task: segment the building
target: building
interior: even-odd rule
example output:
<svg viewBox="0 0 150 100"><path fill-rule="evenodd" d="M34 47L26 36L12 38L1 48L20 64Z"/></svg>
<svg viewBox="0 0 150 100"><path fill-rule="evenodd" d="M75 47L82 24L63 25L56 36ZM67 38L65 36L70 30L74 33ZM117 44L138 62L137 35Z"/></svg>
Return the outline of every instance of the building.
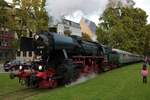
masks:
<svg viewBox="0 0 150 100"><path fill-rule="evenodd" d="M62 35L66 34L69 35L67 34L74 35L82 36L81 27L80 29L80 24L66 19L63 19L62 22L61 22L56 25L50 28L54 28L55 27L56 28L56 32Z"/></svg>
<svg viewBox="0 0 150 100"><path fill-rule="evenodd" d="M93 22L87 19L83 18L80 20L80 22L81 32L90 36L92 40L96 40L96 24Z"/></svg>
<svg viewBox="0 0 150 100"><path fill-rule="evenodd" d="M4 13L8 13L7 11L13 8L8 4L8 3L3 0L2 0L0 6L0 61L3 61L13 59L15 56L14 50L15 52L15 50L12 45L14 43L12 42L14 39L14 35L12 32L11 33L7 27L6 23L8 19L8 15Z"/></svg>
<svg viewBox="0 0 150 100"><path fill-rule="evenodd" d="M14 52L14 48L12 46L12 42L14 39L14 34L8 31L4 30L4 28L1 28L0 31L0 59L1 61L13 59L15 55Z"/></svg>

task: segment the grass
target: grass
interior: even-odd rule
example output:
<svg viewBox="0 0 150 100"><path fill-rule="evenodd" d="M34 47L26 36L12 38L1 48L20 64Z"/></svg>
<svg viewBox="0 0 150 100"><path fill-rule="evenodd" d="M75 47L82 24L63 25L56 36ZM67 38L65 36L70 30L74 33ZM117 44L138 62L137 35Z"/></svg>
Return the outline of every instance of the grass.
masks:
<svg viewBox="0 0 150 100"><path fill-rule="evenodd" d="M48 90L44 91L36 90L40 92L36 95L31 96L25 99L26 100L150 100L150 94L149 96L150 90L150 75L148 78L148 84L143 84L142 81L140 73L140 70L142 65L140 64L133 64L135 65L131 65L127 66L114 70L101 74L95 78L87 81L83 83L74 86L68 87L59 88L52 90ZM0 73L0 94L5 92L11 91L15 89L20 89L25 87L19 86L15 79L12 81L7 78L7 75L1 75ZM16 100L12 98L11 100Z"/></svg>
<svg viewBox="0 0 150 100"><path fill-rule="evenodd" d="M20 86L17 80L13 80L9 79L9 75L6 73L2 74L0 74L0 95L2 95L2 94L10 92L16 90L23 88L24 87Z"/></svg>

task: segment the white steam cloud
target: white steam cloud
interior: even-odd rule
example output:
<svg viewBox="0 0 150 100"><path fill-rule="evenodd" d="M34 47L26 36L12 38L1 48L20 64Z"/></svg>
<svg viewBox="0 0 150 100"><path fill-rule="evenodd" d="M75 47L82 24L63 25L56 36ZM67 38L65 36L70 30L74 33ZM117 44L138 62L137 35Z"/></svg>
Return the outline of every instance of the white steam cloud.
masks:
<svg viewBox="0 0 150 100"><path fill-rule="evenodd" d="M73 86L75 85L79 85L78 84L86 82L86 81L94 78L98 75L94 73L92 73L86 76L82 76L76 80L76 81L69 84L64 87L68 87Z"/></svg>
<svg viewBox="0 0 150 100"><path fill-rule="evenodd" d="M108 2L108 0L48 0L46 1L46 5L45 7L48 14L48 16L52 16L54 21L62 20L60 19L67 16L77 17L82 16L80 17L84 16L88 16L92 15L96 13L100 13L99 14L103 12L104 11L106 6Z"/></svg>
<svg viewBox="0 0 150 100"><path fill-rule="evenodd" d="M70 19L74 19L72 20L77 21L76 19L78 19L78 20L82 17L86 17L86 18L88 17L89 18L94 15L96 16L100 16L103 12L106 9L104 8L110 7L114 8L119 6L120 7L129 7L134 5L135 4L133 0L46 0L45 7L45 8L47 12L49 17L53 17L52 18L55 24L59 21L61 21L62 18L66 18L66 17Z"/></svg>

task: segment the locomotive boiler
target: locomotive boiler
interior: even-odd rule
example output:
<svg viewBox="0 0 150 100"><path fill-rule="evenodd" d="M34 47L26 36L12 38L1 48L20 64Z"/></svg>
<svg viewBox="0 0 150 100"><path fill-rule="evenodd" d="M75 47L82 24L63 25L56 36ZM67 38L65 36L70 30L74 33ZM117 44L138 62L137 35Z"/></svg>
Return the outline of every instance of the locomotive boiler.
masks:
<svg viewBox="0 0 150 100"><path fill-rule="evenodd" d="M58 33L45 32L44 32L34 35L34 38L27 38L23 37L21 40L21 50L25 51L28 50L33 50L35 53L35 59L37 55L41 57L41 59L37 60L33 60L30 66L30 69L24 69L21 65L20 68L19 72L13 73L10 74L11 78L18 77L20 82L26 83L25 84L29 87L48 88L54 88L59 85L69 84L70 82L74 81L83 75L88 75L92 73L97 73L102 72L106 63L105 54L103 46L99 43L94 42L90 41L84 41L81 37L75 36L70 36L70 37L57 34Z"/></svg>

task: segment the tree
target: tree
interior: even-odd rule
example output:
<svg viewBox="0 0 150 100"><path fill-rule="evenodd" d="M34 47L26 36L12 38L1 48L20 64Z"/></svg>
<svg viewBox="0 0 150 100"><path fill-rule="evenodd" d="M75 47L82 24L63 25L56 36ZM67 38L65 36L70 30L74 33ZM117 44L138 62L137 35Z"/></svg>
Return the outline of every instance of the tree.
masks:
<svg viewBox="0 0 150 100"><path fill-rule="evenodd" d="M146 55L150 55L150 24L147 25L146 25L141 29L140 33L141 33L139 37L140 37L141 40L138 41L138 45L140 45L140 50L142 54Z"/></svg>
<svg viewBox="0 0 150 100"><path fill-rule="evenodd" d="M45 7L45 2L47 1L43 0L42 1L40 0L32 0L32 2L29 1L31 0L22 0L22 3L26 4L24 8L28 7L28 11L27 9L30 18L28 22L27 23L28 28L32 28L30 29L34 32L47 31L48 29L48 17L44 7ZM29 3L28 5L25 3Z"/></svg>
<svg viewBox="0 0 150 100"><path fill-rule="evenodd" d="M142 46L139 44L139 40L143 39L140 37L142 33L140 32L143 27L145 27L145 26L147 22L147 17L146 12L139 8L127 7L122 7L120 8L108 8L104 11L103 15L98 19L103 23L100 23L97 29L98 40L103 43L106 44L110 45L114 48L116 48L126 50L132 52L141 53L140 47Z"/></svg>
<svg viewBox="0 0 150 100"><path fill-rule="evenodd" d="M27 29L32 32L38 32L48 30L48 17L46 12L44 8L45 4L45 0L13 0L13 6L14 8L13 13L16 18L14 21L18 24L17 25L19 24L20 27L19 27L21 31L20 34L23 34L22 31L27 30ZM16 10L16 6L19 6L18 10L17 8ZM18 27L19 26L14 27L17 29Z"/></svg>
<svg viewBox="0 0 150 100"><path fill-rule="evenodd" d="M6 27L6 23L8 20L8 16L9 18L8 14L7 10L8 11L7 9L11 7L7 4L8 3L3 0L0 0L0 27L6 28L4 27Z"/></svg>
<svg viewBox="0 0 150 100"><path fill-rule="evenodd" d="M111 34L110 34L106 31L103 30L102 27L98 27L97 30L96 34L97 32L97 40L101 43L107 45L111 44L110 43L111 38L110 37Z"/></svg>
<svg viewBox="0 0 150 100"><path fill-rule="evenodd" d="M108 0L107 8L111 8L109 7L114 8L118 8L121 7L119 8L124 7L133 7L135 4L136 3L132 0Z"/></svg>
<svg viewBox="0 0 150 100"><path fill-rule="evenodd" d="M28 33L34 33L42 31L47 31L48 29L48 17L46 12L44 8L45 4L45 0L13 0L12 7L11 11L10 9L8 15L9 16L10 16L6 24L9 29L15 33L17 33L18 37L18 41L14 43L19 43L16 45L19 45L20 38L23 36L27 36Z"/></svg>

